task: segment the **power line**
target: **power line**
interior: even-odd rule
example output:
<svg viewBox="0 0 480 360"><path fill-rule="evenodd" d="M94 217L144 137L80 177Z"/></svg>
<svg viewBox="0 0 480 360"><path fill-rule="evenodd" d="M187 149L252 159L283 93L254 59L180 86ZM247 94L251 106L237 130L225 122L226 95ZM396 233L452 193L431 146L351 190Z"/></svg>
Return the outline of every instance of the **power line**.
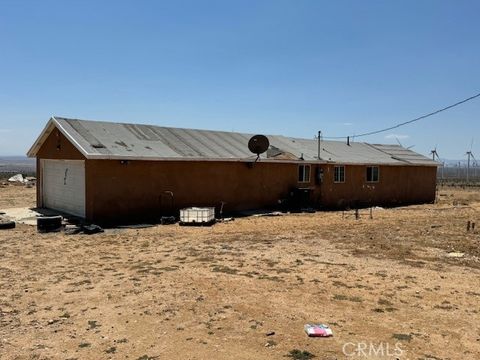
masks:
<svg viewBox="0 0 480 360"><path fill-rule="evenodd" d="M450 105L421 116L411 120L400 123L390 127L379 130L369 132L356 135L350 135L351 138L356 138L361 137L368 136L384 132L401 127L402 126L424 119L437 114L455 107L472 100L478 97L480 97L480 93L477 94L465 99ZM324 137L324 139L344 139L349 136L340 136L338 137Z"/></svg>

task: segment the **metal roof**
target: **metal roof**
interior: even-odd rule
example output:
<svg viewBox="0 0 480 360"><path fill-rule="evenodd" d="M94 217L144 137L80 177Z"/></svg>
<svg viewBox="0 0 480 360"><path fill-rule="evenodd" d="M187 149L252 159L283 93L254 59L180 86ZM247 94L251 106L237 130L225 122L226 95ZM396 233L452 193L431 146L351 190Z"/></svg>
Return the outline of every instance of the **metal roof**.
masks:
<svg viewBox="0 0 480 360"><path fill-rule="evenodd" d="M161 160L202 160L243 161L257 157L249 151L247 144L253 134L165 127L157 126L71 119L59 117L52 117L43 131L28 153L29 157L34 157L45 140L54 128L58 128L87 159ZM424 156L397 145L383 145L353 142L348 145L344 142L332 141L321 141L320 161L318 157L318 141L313 139L304 139L273 135L267 135L270 143L270 149L259 157L264 161L287 162L313 161L330 162L342 164L359 164L422 165L435 166L439 164Z"/></svg>

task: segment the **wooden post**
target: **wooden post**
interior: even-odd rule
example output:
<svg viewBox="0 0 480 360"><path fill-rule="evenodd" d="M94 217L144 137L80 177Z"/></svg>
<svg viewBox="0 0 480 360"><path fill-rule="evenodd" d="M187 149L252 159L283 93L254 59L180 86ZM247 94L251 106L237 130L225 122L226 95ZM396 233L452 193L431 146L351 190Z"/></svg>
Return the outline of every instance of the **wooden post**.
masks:
<svg viewBox="0 0 480 360"><path fill-rule="evenodd" d="M370 219L373 219L373 209L374 208L370 207Z"/></svg>
<svg viewBox="0 0 480 360"><path fill-rule="evenodd" d="M471 223L470 221L467 221L467 232L470 231Z"/></svg>
<svg viewBox="0 0 480 360"><path fill-rule="evenodd" d="M359 218L359 212L358 208L356 209L355 210L355 217L357 221Z"/></svg>

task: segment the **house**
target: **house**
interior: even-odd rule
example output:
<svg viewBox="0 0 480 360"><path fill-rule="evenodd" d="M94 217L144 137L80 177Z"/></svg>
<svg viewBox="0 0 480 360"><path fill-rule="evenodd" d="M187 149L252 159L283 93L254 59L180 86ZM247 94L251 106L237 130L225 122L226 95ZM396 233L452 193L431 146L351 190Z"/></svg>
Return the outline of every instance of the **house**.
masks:
<svg viewBox="0 0 480 360"><path fill-rule="evenodd" d="M58 210L84 218L89 221L103 224L140 221L175 212L184 207L195 206L215 206L217 210L222 206L225 212L274 207L286 202L325 208L340 208L350 206L381 205L389 206L433 202L435 198L437 162L397 145L381 145L356 142L351 143L275 136L268 136L269 148L258 158L246 147L252 134L161 127L157 126L91 121L52 117L29 151L28 156L37 158L37 206Z"/></svg>

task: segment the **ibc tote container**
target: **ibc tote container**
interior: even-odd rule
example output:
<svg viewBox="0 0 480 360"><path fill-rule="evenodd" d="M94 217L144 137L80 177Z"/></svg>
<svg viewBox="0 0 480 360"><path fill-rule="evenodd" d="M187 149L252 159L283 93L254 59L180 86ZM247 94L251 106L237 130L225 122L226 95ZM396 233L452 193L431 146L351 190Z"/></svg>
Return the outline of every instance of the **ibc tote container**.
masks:
<svg viewBox="0 0 480 360"><path fill-rule="evenodd" d="M180 222L185 224L202 223L209 223L215 220L215 207L189 207L191 208L180 209Z"/></svg>

